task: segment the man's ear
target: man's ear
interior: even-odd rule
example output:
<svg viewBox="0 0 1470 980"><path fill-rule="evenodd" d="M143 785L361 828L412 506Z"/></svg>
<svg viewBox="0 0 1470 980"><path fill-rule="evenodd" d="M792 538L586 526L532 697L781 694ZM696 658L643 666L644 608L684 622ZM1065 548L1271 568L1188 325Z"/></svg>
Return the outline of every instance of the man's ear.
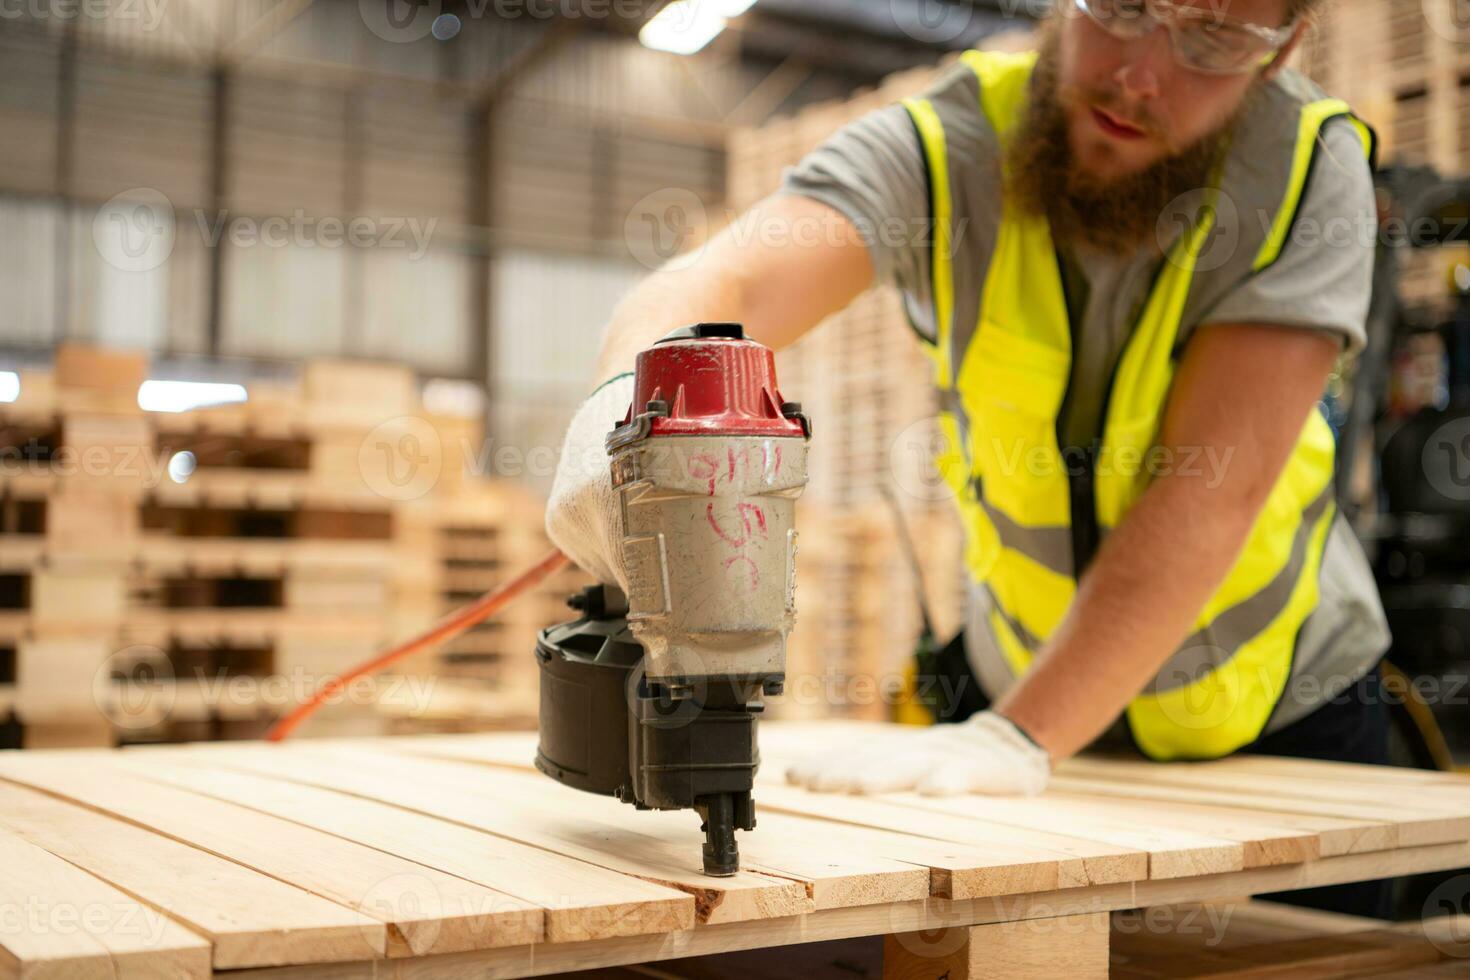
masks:
<svg viewBox="0 0 1470 980"><path fill-rule="evenodd" d="M1304 17L1295 26L1288 41L1276 54L1270 63L1262 72L1262 79L1268 81L1276 76L1286 65L1292 55L1304 39L1306 33L1314 24L1312 17Z"/></svg>

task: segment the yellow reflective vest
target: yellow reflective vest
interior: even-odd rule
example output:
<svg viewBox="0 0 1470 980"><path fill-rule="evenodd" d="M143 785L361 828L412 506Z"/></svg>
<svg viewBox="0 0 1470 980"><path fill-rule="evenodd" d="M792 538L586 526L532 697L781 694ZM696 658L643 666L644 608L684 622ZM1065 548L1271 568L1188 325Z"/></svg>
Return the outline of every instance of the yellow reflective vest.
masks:
<svg viewBox="0 0 1470 980"><path fill-rule="evenodd" d="M1217 186L1167 253L1118 363L1104 412L1100 442L1089 448L1060 447L1057 424L1071 378L1072 332L1056 250L1047 220L1005 205L989 248L976 324L957 322L956 289L962 278L980 272L956 258L965 256L943 111L926 98L905 100L927 160L934 233L931 274L936 332L926 347L934 363L946 449L936 463L956 496L967 531L966 565L989 599L988 630L1014 676L1022 675L1072 603L1079 568L1085 568L1101 536L1123 520L1157 469L1156 440L1172 381L1180 326L1202 252L1216 223ZM1261 737L1291 675L1297 634L1318 602L1320 565L1333 514L1334 437L1320 411L1313 411L1238 560L1198 616L1193 633L1127 708L1127 721L1137 745L1152 759L1211 758L1231 753ZM1371 158L1373 134L1341 100L1302 102L1293 152L1279 154L1281 198L1246 271L1256 273L1272 264L1285 248L1326 121L1342 116L1359 128ZM978 82L978 105L1003 148L1025 106L1035 55L970 52L962 57Z"/></svg>

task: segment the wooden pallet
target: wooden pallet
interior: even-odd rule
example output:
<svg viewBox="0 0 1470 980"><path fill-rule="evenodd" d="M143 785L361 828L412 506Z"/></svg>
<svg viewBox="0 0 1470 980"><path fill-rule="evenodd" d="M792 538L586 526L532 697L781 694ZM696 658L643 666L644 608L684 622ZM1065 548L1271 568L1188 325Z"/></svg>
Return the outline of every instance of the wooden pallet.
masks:
<svg viewBox="0 0 1470 980"><path fill-rule="evenodd" d="M1470 782L1435 773L1275 759L1168 765L1084 759L1064 764L1056 787L1038 799L829 796L784 785L779 771L791 758L874 732L873 726L831 722L765 725L757 790L759 829L741 835L744 870L717 880L698 872L701 837L694 814L648 812L562 787L530 770L534 735L480 735L299 743L282 747L240 743L76 753L0 752L0 901L34 916L79 906L94 910L88 930L7 930L0 934L0 976L115 975L202 977L229 971L238 979L529 976L860 936L886 936L885 977L1108 975L1109 913L1470 865Z"/></svg>
<svg viewBox="0 0 1470 980"><path fill-rule="evenodd" d="M1113 965L1109 975L1116 980L1158 980L1203 977L1231 980L1280 977L1301 980L1352 977L1366 977L1414 980L1470 976L1470 946L1464 941L1470 918L1435 911L1432 918L1398 924L1262 901L1179 906L1114 914L1112 926Z"/></svg>

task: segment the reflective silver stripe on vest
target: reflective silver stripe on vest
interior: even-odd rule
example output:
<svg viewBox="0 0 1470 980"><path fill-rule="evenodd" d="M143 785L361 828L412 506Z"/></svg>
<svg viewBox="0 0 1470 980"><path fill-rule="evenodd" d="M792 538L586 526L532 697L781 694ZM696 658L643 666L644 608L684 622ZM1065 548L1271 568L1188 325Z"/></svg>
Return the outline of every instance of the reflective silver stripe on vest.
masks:
<svg viewBox="0 0 1470 980"><path fill-rule="evenodd" d="M940 411L951 415L955 420L960 444L958 448L962 459L966 462L967 474L974 472L974 463L971 451L969 420L963 409L958 391L942 388L937 390Z"/></svg>
<svg viewBox="0 0 1470 980"><path fill-rule="evenodd" d="M1072 578L1074 565L1073 537L1069 526L1023 527L988 502L984 496L982 479L977 475L972 481L973 489L987 516L996 530L1002 545L1018 552L1063 577Z"/></svg>
<svg viewBox="0 0 1470 980"><path fill-rule="evenodd" d="M1228 661L1238 647L1247 640L1263 632L1285 607L1306 563L1309 545L1318 521L1335 499L1331 483L1305 511L1294 538L1288 561L1270 583L1247 599L1221 612L1209 626L1192 634L1158 672L1147 690L1156 694L1179 688L1199 680Z"/></svg>
<svg viewBox="0 0 1470 980"><path fill-rule="evenodd" d="M988 583L984 583L980 587L989 602L993 612L1006 624L1012 634L1023 647L1033 655L1039 651L1044 641L1031 632L1022 624L1009 614Z"/></svg>

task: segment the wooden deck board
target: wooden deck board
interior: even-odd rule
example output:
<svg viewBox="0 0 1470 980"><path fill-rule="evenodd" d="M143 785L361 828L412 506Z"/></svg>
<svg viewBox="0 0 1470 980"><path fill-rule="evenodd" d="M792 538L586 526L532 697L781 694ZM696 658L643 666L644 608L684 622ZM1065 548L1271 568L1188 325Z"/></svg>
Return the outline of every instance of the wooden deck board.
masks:
<svg viewBox="0 0 1470 980"><path fill-rule="evenodd" d="M1321 795L1318 787L1307 788L1278 780L1268 785L1246 780L1237 785L1224 785L1212 774L1195 764L1140 767L1137 763L1110 759L1073 759L1059 767L1060 774L1113 783L1132 788L1142 783L1186 791L1195 802L1244 807L1264 812L1283 812L1394 824L1399 846L1416 846L1457 841L1470 837L1470 801L1426 804L1424 794L1386 793L1380 790L1376 797L1340 799Z"/></svg>
<svg viewBox="0 0 1470 980"><path fill-rule="evenodd" d="M388 925L389 955L409 955L530 942L542 935L541 908L409 861L204 796L164 786L85 760L67 761L64 753L0 753L0 777L79 802L233 861L359 911Z"/></svg>
<svg viewBox="0 0 1470 980"><path fill-rule="evenodd" d="M213 965L220 969L281 965L306 962L352 961L384 955L387 929L382 922L199 849L126 822L17 785L0 783L0 827L105 881L162 914L170 915L213 942Z"/></svg>
<svg viewBox="0 0 1470 980"><path fill-rule="evenodd" d="M1145 814L1125 815L1100 813L1045 797L1031 800L972 797L937 799L906 793L884 795L884 800L916 810L936 812L958 817L977 818L1023 830L1037 830L1063 835L1074 833L1116 848L1144 852L1148 857L1148 877L1168 877L1242 870L1246 865L1246 847L1241 841L1150 826ZM526 759L526 738L504 740L475 736L462 742L440 739L409 739L400 751L514 766ZM762 734L763 786L779 780L784 761L804 751L814 751L849 737L840 728L825 736L803 733L799 742L781 730L774 739ZM851 797L831 794L812 794L828 814L842 814ZM926 814L913 813L911 821L921 825ZM1311 851L1316 843L1310 842L1302 846ZM765 798L757 795L757 807Z"/></svg>
<svg viewBox="0 0 1470 980"><path fill-rule="evenodd" d="M177 978L183 980L210 976L210 943L167 916L16 835L0 831L0 907L6 920L0 926L0 977L38 978Z"/></svg>
<svg viewBox="0 0 1470 980"><path fill-rule="evenodd" d="M1147 876L1148 854L1139 850L1081 837L1068 836L961 815L927 814L918 820L911 809L878 798L836 797L785 785L772 766L762 766L756 794L758 813L777 812L808 816L832 822L942 840L963 848L934 866L942 883L933 893L941 897L962 898L1037 890L1014 872L1018 866L1028 861L1037 864L1056 862L1056 888L1134 880ZM471 736L448 738L437 736L377 740L376 747L405 754L530 770L535 752L535 736L522 734L493 737Z"/></svg>
<svg viewBox="0 0 1470 980"><path fill-rule="evenodd" d="M459 825L388 805L311 786L243 772L185 764L148 776L389 853L503 892L545 909L547 940L575 941L689 928L694 924L694 901L682 892L602 869Z"/></svg>
<svg viewBox="0 0 1470 980"><path fill-rule="evenodd" d="M573 794L551 807L520 798L502 784L466 782L476 771L463 765L357 750L350 742L306 743L291 747L293 779L425 814L682 891L693 896L698 922L735 921L798 914L813 910L803 882L747 870L729 878L711 878L701 874L699 846L690 847L691 837L674 842L661 838L657 829L671 826L665 818L677 818L682 831L699 829L693 813L641 813L642 820L628 820L636 811L619 803L561 788L542 777L530 785ZM620 808L614 823L598 821L590 815L604 802Z"/></svg>

